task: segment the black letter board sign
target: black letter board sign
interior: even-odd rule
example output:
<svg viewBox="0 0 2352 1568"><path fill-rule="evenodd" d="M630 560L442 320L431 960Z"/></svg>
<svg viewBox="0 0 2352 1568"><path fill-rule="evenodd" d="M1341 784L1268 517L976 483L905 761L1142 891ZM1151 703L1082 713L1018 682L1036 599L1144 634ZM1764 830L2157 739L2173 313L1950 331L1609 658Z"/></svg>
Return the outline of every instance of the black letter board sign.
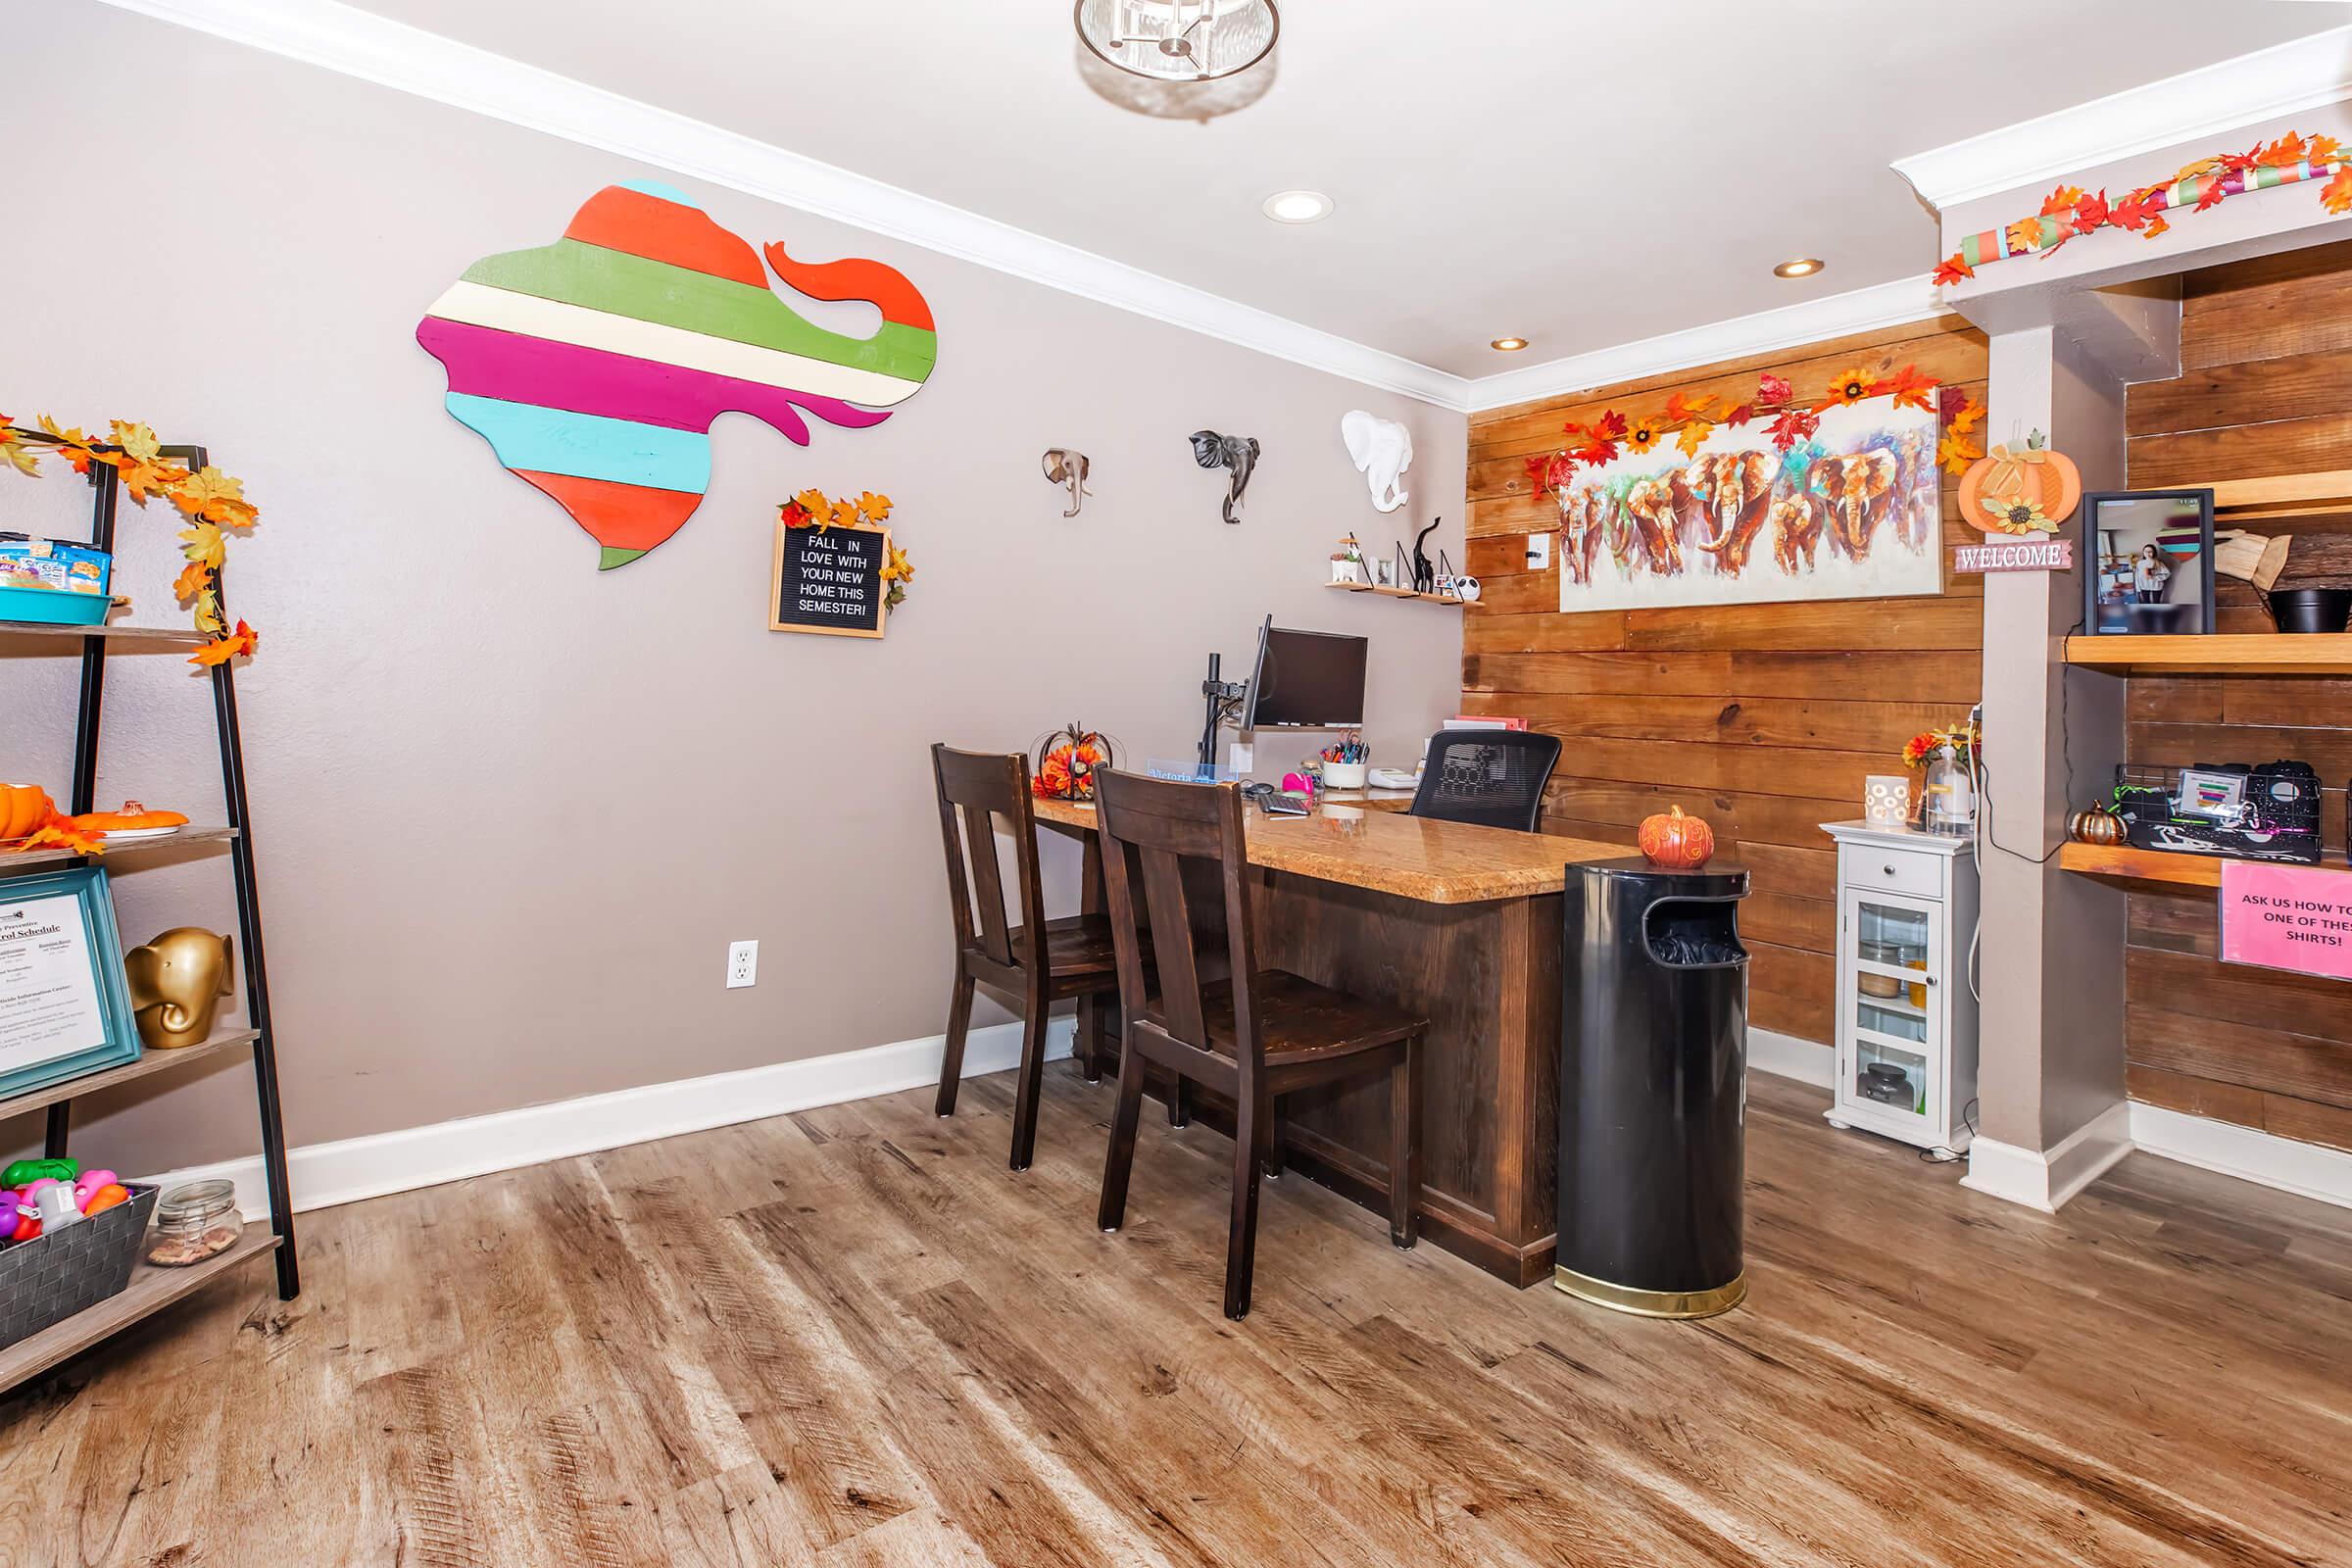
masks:
<svg viewBox="0 0 2352 1568"><path fill-rule="evenodd" d="M883 637L888 586L879 575L888 560L889 529L792 526L777 523L770 630L869 637Z"/></svg>

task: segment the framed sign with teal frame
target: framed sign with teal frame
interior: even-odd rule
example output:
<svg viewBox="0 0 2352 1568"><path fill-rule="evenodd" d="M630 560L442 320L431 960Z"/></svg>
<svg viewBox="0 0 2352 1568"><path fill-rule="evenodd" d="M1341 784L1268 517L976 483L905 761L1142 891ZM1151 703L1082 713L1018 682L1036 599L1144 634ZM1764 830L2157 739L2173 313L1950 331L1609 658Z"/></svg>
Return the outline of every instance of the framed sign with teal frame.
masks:
<svg viewBox="0 0 2352 1568"><path fill-rule="evenodd" d="M143 1050L126 990L122 948L107 873L102 867L84 865L0 879L0 1099L138 1060Z"/></svg>

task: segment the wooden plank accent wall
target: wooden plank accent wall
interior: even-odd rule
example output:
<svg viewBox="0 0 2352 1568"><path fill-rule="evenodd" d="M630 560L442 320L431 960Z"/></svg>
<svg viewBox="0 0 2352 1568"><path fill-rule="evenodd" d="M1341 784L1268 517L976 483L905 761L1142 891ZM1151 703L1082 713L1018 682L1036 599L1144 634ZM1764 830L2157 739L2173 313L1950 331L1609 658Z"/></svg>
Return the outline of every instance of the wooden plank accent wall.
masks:
<svg viewBox="0 0 2352 1568"><path fill-rule="evenodd" d="M2183 277L2182 376L2129 389L2129 479L2140 488L2352 467L2352 244L2335 244L2215 269ZM2204 894L2132 894L2128 938L2127 1084L2133 1099L2341 1149L2352 1149L2352 986L2220 964L2215 902ZM2173 763L2298 758L2318 766L2328 791L2324 832L2332 851L2345 843L2345 786L2352 766L2352 681L2283 677L2177 677L2130 682L2126 753L2132 760ZM2246 585L2221 580L2224 630L2268 631L2271 624ZM2352 534L2352 517L2313 517L2288 525L2300 538L2323 532Z"/></svg>
<svg viewBox="0 0 2352 1568"><path fill-rule="evenodd" d="M1534 497L1524 459L1562 445L1561 425L1612 406L1638 416L1678 391L1740 402L1752 396L1759 369L1788 375L1800 399L1818 398L1838 371L1857 364L1881 373L1907 364L1984 397L1984 338L1955 317L1474 416L1471 427L1467 569L1483 580L1482 602L1464 611L1463 711L1521 717L1563 740L1563 756L1546 797L1546 830L1632 845L1639 820L1673 804L1710 819L1726 857L1751 868L1754 890L1740 922L1753 951L1750 1020L1757 1026L1823 1043L1834 1039L1835 852L1817 824L1860 816L1864 776L1900 770L1900 747L1920 729L1958 722L1981 692L1982 583L1949 572L1949 547L1978 537L1957 527L1952 480L1944 480L1946 585L1942 597L1560 613L1558 570L1527 571L1524 537L1559 527L1554 503Z"/></svg>

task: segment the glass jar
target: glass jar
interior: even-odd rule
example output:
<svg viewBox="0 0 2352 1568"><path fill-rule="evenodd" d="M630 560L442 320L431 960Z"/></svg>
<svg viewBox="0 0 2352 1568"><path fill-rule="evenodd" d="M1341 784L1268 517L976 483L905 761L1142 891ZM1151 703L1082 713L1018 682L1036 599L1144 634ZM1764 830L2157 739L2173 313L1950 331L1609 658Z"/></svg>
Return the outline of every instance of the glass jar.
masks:
<svg viewBox="0 0 2352 1568"><path fill-rule="evenodd" d="M1869 971L1860 971L1857 980L1857 988L1862 995L1888 1000L1900 996L1905 988L1904 982ZM1900 966L1902 949L1892 942L1863 940L1858 947L1859 956L1865 960L1889 966Z"/></svg>
<svg viewBox="0 0 2352 1568"><path fill-rule="evenodd" d="M1973 831L1976 813L1974 786L1969 770L1964 766L1955 748L1948 745L1939 749L1928 763L1923 790L1926 830L1955 836L1966 836Z"/></svg>
<svg viewBox="0 0 2352 1568"><path fill-rule="evenodd" d="M149 1262L161 1266L188 1266L215 1255L234 1245L242 1233L233 1183L222 1178L182 1184L163 1192L156 1206L154 1236L147 1254Z"/></svg>

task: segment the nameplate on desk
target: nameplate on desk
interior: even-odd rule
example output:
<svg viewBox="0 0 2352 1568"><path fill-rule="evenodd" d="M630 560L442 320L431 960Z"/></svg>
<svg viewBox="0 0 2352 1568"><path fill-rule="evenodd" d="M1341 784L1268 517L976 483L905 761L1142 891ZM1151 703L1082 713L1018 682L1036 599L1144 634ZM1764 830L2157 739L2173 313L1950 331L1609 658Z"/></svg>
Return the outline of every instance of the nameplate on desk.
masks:
<svg viewBox="0 0 2352 1568"><path fill-rule="evenodd" d="M891 535L888 528L800 527L778 522L776 534L770 630L880 638L884 633L888 585L882 579Z"/></svg>

